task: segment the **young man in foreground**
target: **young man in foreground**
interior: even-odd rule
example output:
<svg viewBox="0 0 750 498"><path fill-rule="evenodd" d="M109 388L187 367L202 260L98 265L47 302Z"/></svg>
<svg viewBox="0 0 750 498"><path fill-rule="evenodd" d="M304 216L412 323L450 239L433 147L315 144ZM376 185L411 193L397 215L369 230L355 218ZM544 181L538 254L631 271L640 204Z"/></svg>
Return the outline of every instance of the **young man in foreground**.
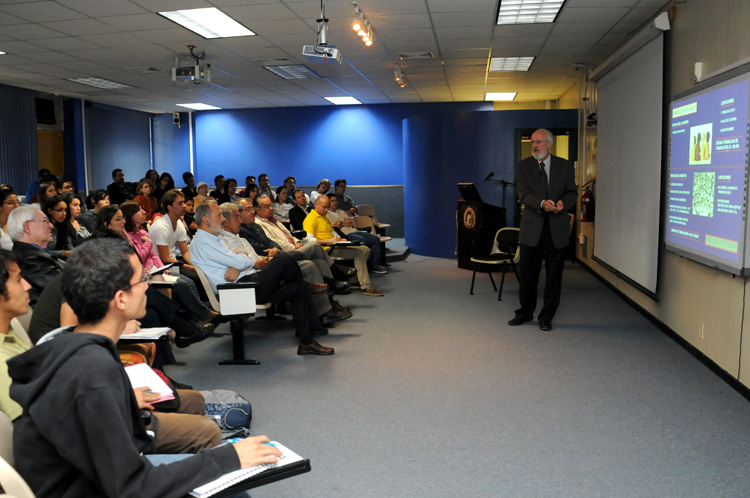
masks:
<svg viewBox="0 0 750 498"><path fill-rule="evenodd" d="M133 249L126 242L113 239L88 241L73 252L63 272L62 291L79 320L79 326L62 329L57 336L8 361L9 373L12 379L11 397L21 405L23 413L14 423L14 454L17 470L39 498L47 496L98 496L181 497L196 487L217 478L224 473L260 464L276 462L280 452L274 447L262 444L269 440L264 436L246 439L232 445L222 445L165 465L154 466L142 453L151 444L128 378L120 362L115 345L127 321L144 316L149 278Z"/></svg>

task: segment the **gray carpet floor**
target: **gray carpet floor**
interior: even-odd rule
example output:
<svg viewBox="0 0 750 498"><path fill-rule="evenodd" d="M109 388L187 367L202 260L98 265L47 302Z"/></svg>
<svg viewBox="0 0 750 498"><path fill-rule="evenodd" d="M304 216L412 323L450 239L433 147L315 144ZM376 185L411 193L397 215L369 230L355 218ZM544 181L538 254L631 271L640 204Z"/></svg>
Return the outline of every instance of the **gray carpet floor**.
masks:
<svg viewBox="0 0 750 498"><path fill-rule="evenodd" d="M229 335L214 337L176 353L182 364L166 368L170 375L199 389L228 388L241 392L254 404L253 434L266 434L311 460L312 472L253 490L253 497L639 497L750 497L750 403L580 267L570 263L565 268L562 304L550 333L540 331L536 321L515 328L507 325L517 304L518 288L515 276L509 274L501 303L485 275L478 275L474 296L469 296L471 272L458 269L455 261L411 255L405 261L392 264L389 275L372 277L374 285L386 293L385 297L341 296L341 303L351 307L355 317L336 326L320 343L337 348L333 357L298 357L291 322L250 321L246 328L247 356L262 361L260 366L217 366L218 360L232 356ZM217 331L228 334L228 324Z"/></svg>

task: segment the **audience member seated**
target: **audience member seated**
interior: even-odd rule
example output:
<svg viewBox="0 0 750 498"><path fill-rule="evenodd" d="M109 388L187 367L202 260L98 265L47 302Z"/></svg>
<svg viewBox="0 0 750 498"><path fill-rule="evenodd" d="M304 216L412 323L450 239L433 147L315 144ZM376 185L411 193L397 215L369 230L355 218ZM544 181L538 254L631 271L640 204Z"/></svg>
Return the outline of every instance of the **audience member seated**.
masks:
<svg viewBox="0 0 750 498"><path fill-rule="evenodd" d="M237 191L237 180L233 178L226 179L225 185L226 193L229 198L230 202L236 202L240 197Z"/></svg>
<svg viewBox="0 0 750 498"><path fill-rule="evenodd" d="M199 229L191 245L191 252L196 265L203 270L211 284L213 291L217 293L217 286L229 282L254 282L258 284L256 291L256 302L263 303L267 302L276 303L290 301L296 333L300 341L297 352L298 355L314 354L319 355L328 355L335 354L333 348L325 347L313 340L313 336L327 334L327 330L321 325L299 268L295 261L289 256L282 253L272 258L258 256L253 250L246 254L238 254L223 242L219 236L224 219L218 205L214 202L207 201L196 208L196 219Z"/></svg>
<svg viewBox="0 0 750 498"><path fill-rule="evenodd" d="M293 231L304 230L303 226L304 220L309 212L307 199L303 191L299 190L295 190L293 194L294 198L294 204L292 208L289 212L289 217L292 229Z"/></svg>
<svg viewBox="0 0 750 498"><path fill-rule="evenodd" d="M315 191L311 192L310 197L310 206L311 210L314 207L318 197L321 195L325 194L329 191L331 184L330 180L326 179L322 179L322 180L318 182L317 186Z"/></svg>
<svg viewBox="0 0 750 498"><path fill-rule="evenodd" d="M197 209L198 204L199 205L206 200L209 200L210 196L208 195L209 189L209 185L205 182L198 182L196 190L198 194L194 198L194 204Z"/></svg>
<svg viewBox="0 0 750 498"><path fill-rule="evenodd" d="M314 263L308 260L295 258L300 268L304 280L309 284L313 284L311 294L316 310L322 325L329 326L337 321L350 318L352 313L334 310L327 292L317 292L317 288L322 285L324 290L328 291L328 283ZM234 203L225 203L220 206L225 222L223 230L220 234L220 238L231 248L246 254L265 254L272 258L279 253L278 249L272 249L258 253L249 241L239 235L243 223L238 205ZM336 284L335 280L329 277L328 282Z"/></svg>
<svg viewBox="0 0 750 498"><path fill-rule="evenodd" d="M283 185L286 189L287 194L287 198L285 202L291 205L294 205L293 198L293 193L296 189L296 178L293 176L289 176L284 179ZM278 196L278 189L277 194Z"/></svg>
<svg viewBox="0 0 750 498"><path fill-rule="evenodd" d="M120 234L134 246L145 270L147 271L164 266L155 251L148 233L144 228L146 222L145 214L140 206L133 202L125 202L119 210L122 222L110 223L107 227ZM177 274L173 289L176 300L197 319L199 325L207 324L218 317L218 313L211 310L201 301L194 282L184 275ZM118 214L115 214L113 220L117 220ZM167 269L166 274L170 275L172 273Z"/></svg>
<svg viewBox="0 0 750 498"><path fill-rule="evenodd" d="M84 241L90 237L90 233L84 224L79 219L82 207L82 199L80 195L74 192L65 193L64 199L68 207L67 222L69 226L69 230L72 236L72 243L74 247L79 245Z"/></svg>
<svg viewBox="0 0 750 498"><path fill-rule="evenodd" d="M151 223L149 230L149 235L155 247L160 260L164 263L181 263L179 273L187 276L201 288L199 279L192 266L188 246L188 238L186 226L181 219L185 214L184 197L179 190L173 189L166 193L162 199L162 207L164 215ZM179 249L181 261L176 256Z"/></svg>
<svg viewBox="0 0 750 498"><path fill-rule="evenodd" d="M143 176L145 178L149 179L153 182L154 186L158 185L160 176L157 170L153 169L148 169ZM153 197L154 193L152 190L152 195Z"/></svg>
<svg viewBox="0 0 750 498"><path fill-rule="evenodd" d="M346 240L335 234L329 220L325 216L329 208L330 200L327 195L320 195L317 200L315 207L307 216L303 225L306 232L313 235L319 244L326 246ZM385 294L371 285L367 263L371 251L365 246L354 246L350 247L333 247L331 254L353 260L357 273L359 284L363 294L369 296L381 296Z"/></svg>
<svg viewBox="0 0 750 498"><path fill-rule="evenodd" d="M155 186L152 181L146 178L142 178L137 185L137 195L134 199L135 202L139 204L144 211L147 220L151 220L152 216L158 211L158 206L157 199L150 194L155 190Z"/></svg>
<svg viewBox="0 0 750 498"><path fill-rule="evenodd" d="M182 174L183 181L186 185L181 191L186 201L194 198L198 194L196 188L195 179L192 173L187 171Z"/></svg>
<svg viewBox="0 0 750 498"><path fill-rule="evenodd" d="M156 199L157 203L161 203L161 199L165 193L175 188L174 180L171 174L164 172L159 178L156 189L154 191L153 195Z"/></svg>
<svg viewBox="0 0 750 498"><path fill-rule="evenodd" d="M43 177L46 175L52 174L49 169L44 168L39 170L38 174L37 179L31 182L28 186L26 194L26 203L28 204L32 203L31 198L37 195L38 190Z"/></svg>
<svg viewBox="0 0 750 498"><path fill-rule="evenodd" d="M23 278L31 285L29 295L33 306L46 286L62 269L62 264L44 250L52 239L51 234L52 225L46 215L39 209L34 206L21 206L10 214L8 222L8 233L14 241L13 251L18 257Z"/></svg>
<svg viewBox="0 0 750 498"><path fill-rule="evenodd" d="M258 186L259 188L258 195L264 194L271 198L272 201L275 200L275 194L269 183L269 179L268 175L264 173L258 176Z"/></svg>
<svg viewBox="0 0 750 498"><path fill-rule="evenodd" d="M248 207L247 212L243 207L242 216L246 217L240 234L252 244L260 246L271 246L290 255L296 260L309 260L315 263L326 282L336 291L345 293L349 290L348 285L344 286L344 282L337 282L333 278L344 280L353 274L346 270L338 268L319 244L304 244L289 233L273 216L272 203L267 196L263 195L256 199L257 217L255 212L249 209L249 201L241 201L242 205ZM262 247L263 251L269 247Z"/></svg>
<svg viewBox="0 0 750 498"><path fill-rule="evenodd" d="M48 198L46 202L42 207L49 220L52 225L51 235L52 239L46 248L48 253L54 257L60 259L66 259L70 254L73 249L73 245L72 241L73 235L70 233L68 219L69 221L67 205L61 196L53 196Z"/></svg>
<svg viewBox="0 0 750 498"><path fill-rule="evenodd" d="M329 209L326 215L335 231L340 231L343 237L350 241L359 241L368 247L371 251L368 263L368 270L372 273L384 274L387 273L386 269L379 264L381 260L381 248L379 236L356 229L351 219L343 210L338 208L338 198L337 194L329 193L330 205Z"/></svg>
<svg viewBox="0 0 750 498"><path fill-rule="evenodd" d="M276 198L272 201L273 211L273 215L277 220L283 224L285 228L289 229L291 225L290 226L289 212L294 205L287 203L288 193L285 186L281 186L276 189Z"/></svg>
<svg viewBox="0 0 750 498"><path fill-rule="evenodd" d="M195 487L218 477L223 473L258 464L275 462L280 453L276 448L261 443L266 437L249 438L233 444L221 445L184 458L172 457L172 464L155 466L145 455L153 445L141 418L140 407L147 402L133 396L129 380L117 357L115 346L128 320L140 318L145 310L147 280L132 247L121 241L98 240L82 245L74 251L64 272L62 291L81 324L76 327L64 329L46 342L10 360L8 371L13 381L10 391L11 397L21 405L23 412L14 425L14 454L17 470L39 498L47 496L134 496L145 497L184 496Z"/></svg>
<svg viewBox="0 0 750 498"><path fill-rule="evenodd" d="M31 200L27 200L27 204L31 204L35 203L42 207L44 206L48 198L58 195L59 191L59 186L54 175L48 175L44 178L49 180L47 181L43 181L40 185L37 193Z"/></svg>
<svg viewBox="0 0 750 498"><path fill-rule="evenodd" d="M22 278L16 256L12 252L2 249L0 253L0 409L12 422L22 414L22 408L17 402L10 398L9 391L11 380L8 374L7 360L30 349L31 345L18 337L12 329L10 323L13 318L24 315L29 310L29 303L28 292L32 286Z"/></svg>
<svg viewBox="0 0 750 498"><path fill-rule="evenodd" d="M0 247L7 250L12 250L13 242L8 234L7 229L8 220L10 213L20 205L18 198L14 190L10 188L2 188L0 192Z"/></svg>
<svg viewBox="0 0 750 498"><path fill-rule="evenodd" d="M82 214L79 219L90 233L93 232L96 225L96 218L100 210L104 207L110 205L109 191L101 189L95 191L87 197L87 211Z"/></svg>
<svg viewBox="0 0 750 498"><path fill-rule="evenodd" d="M334 184L335 192L337 196L338 200L339 208L345 212L349 216L355 216L357 213L357 209L355 206L354 202L350 197L345 194L347 183L345 179L337 179Z"/></svg>
<svg viewBox="0 0 750 498"><path fill-rule="evenodd" d="M75 184L73 180L68 177L64 177L62 181L59 195L63 197L69 193L77 193L77 189L75 188Z"/></svg>
<svg viewBox="0 0 750 498"><path fill-rule="evenodd" d="M117 168L112 171L113 182L107 186L107 190L109 193L109 197L112 204L120 204L128 200L132 200L135 196L134 185L125 181L125 176L122 169Z"/></svg>
<svg viewBox="0 0 750 498"><path fill-rule="evenodd" d="M256 180L255 176L249 175L245 177L245 188L242 189L239 193L240 197L248 198L249 196L249 190L251 186L251 185L255 185Z"/></svg>
<svg viewBox="0 0 750 498"><path fill-rule="evenodd" d="M215 188L209 195L219 204L226 202L230 202L230 198L226 191L226 187L224 177L223 175L218 175L214 178Z"/></svg>
<svg viewBox="0 0 750 498"><path fill-rule="evenodd" d="M189 237L192 238L197 230L197 225L195 221L194 215L195 209L194 199L185 199L185 213L182 218L188 231Z"/></svg>

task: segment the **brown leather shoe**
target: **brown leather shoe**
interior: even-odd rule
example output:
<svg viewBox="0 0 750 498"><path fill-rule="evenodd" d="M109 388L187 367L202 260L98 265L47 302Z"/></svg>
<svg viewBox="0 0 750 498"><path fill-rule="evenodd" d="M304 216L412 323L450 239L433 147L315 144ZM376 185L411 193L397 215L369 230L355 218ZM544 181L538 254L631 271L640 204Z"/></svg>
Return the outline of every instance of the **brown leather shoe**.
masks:
<svg viewBox="0 0 750 498"><path fill-rule="evenodd" d="M319 355L334 355L334 349L320 345L319 343L313 341L307 345L303 344L299 344L297 352L298 355L306 355L310 354Z"/></svg>
<svg viewBox="0 0 750 498"><path fill-rule="evenodd" d="M326 283L318 283L306 282L309 294L314 296L326 293L328 291L329 287Z"/></svg>

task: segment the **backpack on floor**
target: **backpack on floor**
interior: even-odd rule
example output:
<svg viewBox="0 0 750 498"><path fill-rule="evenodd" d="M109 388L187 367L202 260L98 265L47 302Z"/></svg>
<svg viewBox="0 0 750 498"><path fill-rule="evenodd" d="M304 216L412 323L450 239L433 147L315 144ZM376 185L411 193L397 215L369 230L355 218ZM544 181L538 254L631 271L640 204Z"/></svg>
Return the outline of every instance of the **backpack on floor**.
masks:
<svg viewBox="0 0 750 498"><path fill-rule="evenodd" d="M249 401L233 390L216 389L218 390L200 391L205 400L205 415L215 421L219 426L222 432L222 439L227 439L235 437L246 437L250 435L249 429L252 417L252 409Z"/></svg>

